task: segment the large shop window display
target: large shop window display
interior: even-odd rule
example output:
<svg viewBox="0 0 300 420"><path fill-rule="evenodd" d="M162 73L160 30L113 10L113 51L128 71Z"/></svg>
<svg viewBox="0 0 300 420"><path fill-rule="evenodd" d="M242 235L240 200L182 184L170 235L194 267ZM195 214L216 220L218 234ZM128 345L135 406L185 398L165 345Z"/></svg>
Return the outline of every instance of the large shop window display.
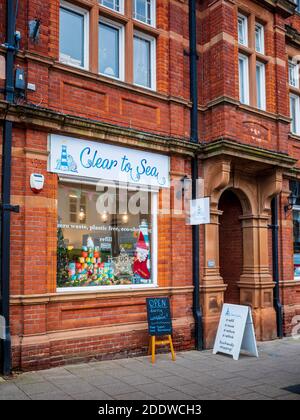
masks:
<svg viewBox="0 0 300 420"><path fill-rule="evenodd" d="M152 231L155 217L152 213L154 193L150 192L129 190L118 188L112 190L108 187L99 192L95 186L66 183L60 183L58 196L57 259L57 287L61 288L138 285L150 285L154 284L152 253L152 235L157 233ZM106 199L111 207L107 210L102 210L98 203L105 203L101 194L106 194Z"/></svg>

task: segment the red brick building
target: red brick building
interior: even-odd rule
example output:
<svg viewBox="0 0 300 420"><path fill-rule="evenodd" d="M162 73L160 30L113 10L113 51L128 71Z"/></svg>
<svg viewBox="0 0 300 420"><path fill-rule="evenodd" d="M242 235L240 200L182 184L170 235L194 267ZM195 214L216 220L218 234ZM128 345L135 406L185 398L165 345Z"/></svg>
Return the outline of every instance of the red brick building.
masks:
<svg viewBox="0 0 300 420"><path fill-rule="evenodd" d="M193 348L194 336L192 262L192 230L177 207L183 198L176 189L184 177L191 177L191 158L198 156L200 176L204 181L204 195L211 198L211 223L200 229L200 288L205 348L212 347L223 302L251 305L258 340L277 338L276 314L273 303L271 200L279 196L279 262L280 298L283 308L285 334L291 334L294 316L300 315L300 252L299 225L300 207L286 208L292 190L297 197L300 174L300 96L299 73L300 51L300 19L295 2L288 0L249 1L237 0L197 0L198 97L199 145L190 141L189 10L188 0L29 0L18 5L16 28L21 34L20 46L15 58L15 68L25 78L25 90L16 88L14 104L6 103L4 93L0 93L0 121L13 121L11 203L20 206L20 213L11 215L10 303L13 367L25 369L43 368L90 358L112 358L146 353L148 345L145 298L151 296L170 296L175 348L179 350ZM0 0L0 44L5 42L6 1ZM136 214L130 211L136 183L140 186L141 199L134 205L140 208L145 199L145 209ZM38 194L30 185L31 174L44 175L44 187ZM4 88L6 46L0 47L0 85ZM103 210L107 202L118 207L117 213ZM111 184L119 179L124 175L117 189L110 190Z"/></svg>

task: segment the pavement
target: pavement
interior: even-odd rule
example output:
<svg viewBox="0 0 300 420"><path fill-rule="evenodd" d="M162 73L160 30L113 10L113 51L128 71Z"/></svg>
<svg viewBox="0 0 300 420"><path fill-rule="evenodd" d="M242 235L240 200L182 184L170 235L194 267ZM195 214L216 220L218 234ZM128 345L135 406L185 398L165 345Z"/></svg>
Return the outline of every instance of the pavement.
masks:
<svg viewBox="0 0 300 420"><path fill-rule="evenodd" d="M300 400L300 339L287 338L258 344L259 358L242 355L238 361L234 361L229 357L221 354L213 355L211 351L198 352L192 351L177 353L176 362L171 361L171 354L158 354L156 362L153 366L149 357L141 357L71 365L40 371L15 374L9 379L0 378L0 400L146 400L260 400L265 399L272 400Z"/></svg>

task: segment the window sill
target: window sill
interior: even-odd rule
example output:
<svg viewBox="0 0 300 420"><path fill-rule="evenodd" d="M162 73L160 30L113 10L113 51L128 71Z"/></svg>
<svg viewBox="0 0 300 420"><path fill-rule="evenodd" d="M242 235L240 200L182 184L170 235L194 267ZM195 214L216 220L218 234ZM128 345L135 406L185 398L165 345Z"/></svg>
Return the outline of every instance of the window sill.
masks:
<svg viewBox="0 0 300 420"><path fill-rule="evenodd" d="M300 141L300 134L296 134L291 132L289 134L289 138L299 141ZM300 280L300 277L299 278Z"/></svg>
<svg viewBox="0 0 300 420"><path fill-rule="evenodd" d="M141 284L139 285L131 285L109 286L95 286L81 287L77 287L57 288L56 291L58 293L66 293L70 292L70 293L74 292L78 293L90 293L101 292L110 291L108 292L117 291L115 292L122 291L130 291L148 289L153 289L158 288L158 285L154 284Z"/></svg>

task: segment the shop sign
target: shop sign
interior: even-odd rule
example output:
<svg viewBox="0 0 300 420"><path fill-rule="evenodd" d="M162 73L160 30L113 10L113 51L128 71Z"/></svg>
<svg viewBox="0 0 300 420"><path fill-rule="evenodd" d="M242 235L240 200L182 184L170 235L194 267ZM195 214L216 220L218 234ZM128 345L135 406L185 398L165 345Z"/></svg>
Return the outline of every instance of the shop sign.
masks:
<svg viewBox="0 0 300 420"><path fill-rule="evenodd" d="M195 200L191 200L190 203L190 217L189 224L192 225L196 225L209 224L210 222L210 198L206 197L207 198L200 198Z"/></svg>
<svg viewBox="0 0 300 420"><path fill-rule="evenodd" d="M49 135L49 159L48 170L55 173L67 175L97 179L135 184L160 188L161 187L170 187L169 172L169 157L167 156L144 151L106 144L94 142L58 135Z"/></svg>
<svg viewBox="0 0 300 420"><path fill-rule="evenodd" d="M154 336L171 335L172 333L172 324L170 310L170 303L169 298L146 298L148 321L148 330L150 336Z"/></svg>
<svg viewBox="0 0 300 420"><path fill-rule="evenodd" d="M219 353L224 353L232 356L234 360L239 360L240 350L245 350L250 354L258 357L258 354L254 329L251 311L250 307L230 304L224 304L217 333L213 351L213 354Z"/></svg>

